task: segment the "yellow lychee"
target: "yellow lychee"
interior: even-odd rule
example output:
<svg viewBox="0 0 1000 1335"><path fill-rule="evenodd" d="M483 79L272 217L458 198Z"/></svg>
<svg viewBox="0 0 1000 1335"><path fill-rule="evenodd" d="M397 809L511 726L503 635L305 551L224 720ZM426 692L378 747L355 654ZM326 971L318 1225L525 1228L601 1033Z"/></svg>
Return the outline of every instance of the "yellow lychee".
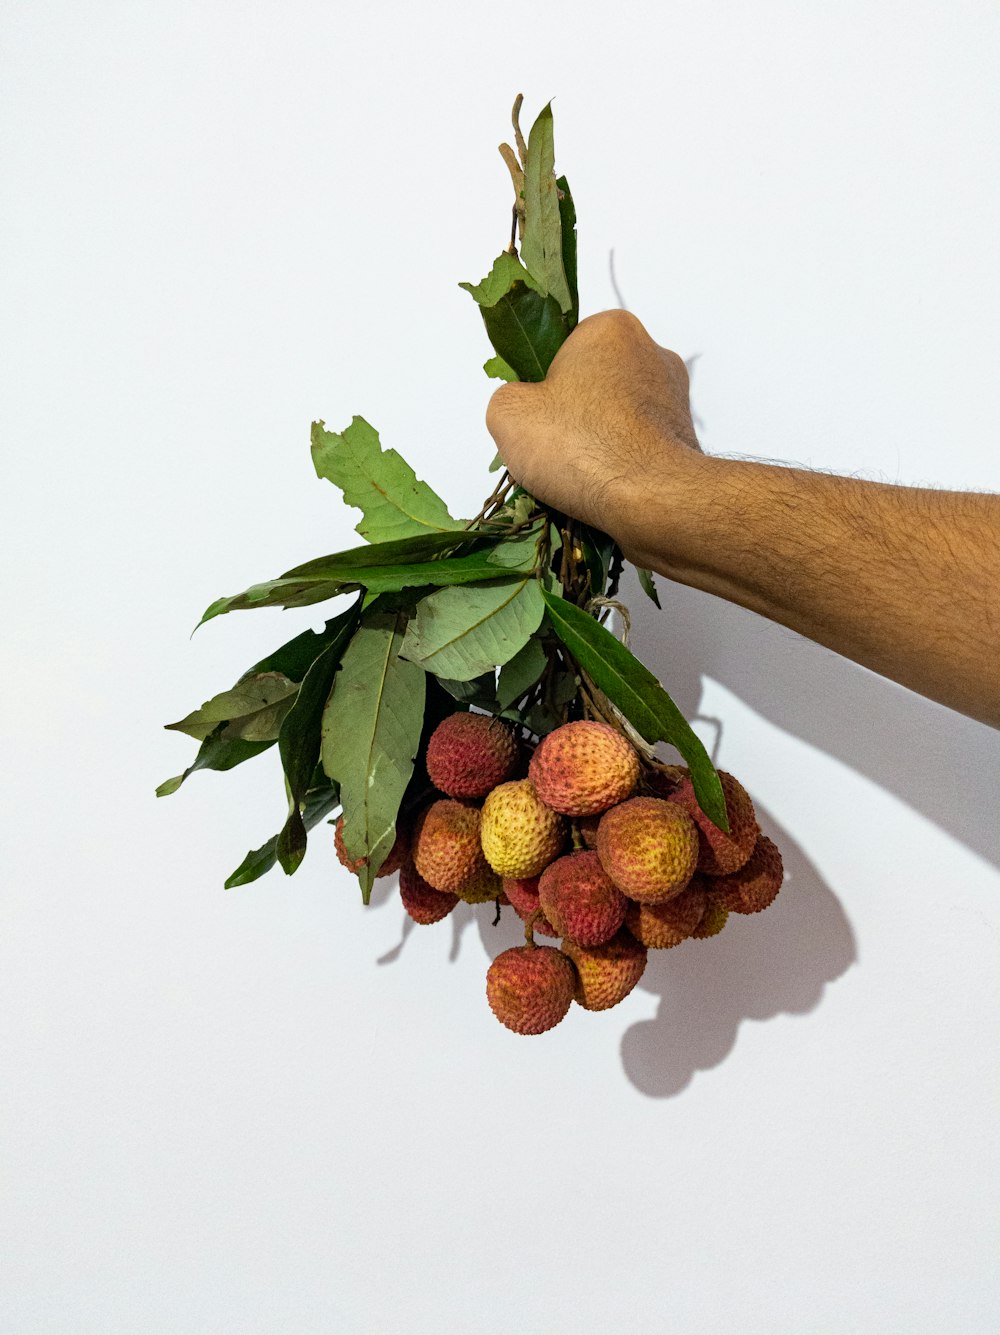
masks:
<svg viewBox="0 0 1000 1335"><path fill-rule="evenodd" d="M605 813L598 827L597 852L607 874L628 898L644 903L659 903L669 900L686 888L695 870L699 848L697 827L684 810L674 803L653 797L630 798Z"/></svg>
<svg viewBox="0 0 1000 1335"><path fill-rule="evenodd" d="M476 807L456 799L444 798L433 802L419 817L414 831L412 854L417 871L436 890L456 894L484 871L486 866L480 843L480 812Z"/></svg>
<svg viewBox="0 0 1000 1335"><path fill-rule="evenodd" d="M506 950L495 958L487 972L487 1000L495 1016L509 1029L519 1034L534 1035L550 1030L566 1015L573 998L577 975L574 966L567 956L553 947L524 945Z"/></svg>
<svg viewBox="0 0 1000 1335"><path fill-rule="evenodd" d="M698 925L691 934L691 939L704 939L717 935L724 928L729 916L729 911L710 893L707 898L705 911Z"/></svg>
<svg viewBox="0 0 1000 1335"><path fill-rule="evenodd" d="M540 741L530 761L528 774L541 800L554 810L569 816L584 816L604 811L632 794L639 777L639 757L627 739L609 725L597 721L582 720L567 723L555 729Z"/></svg>
<svg viewBox="0 0 1000 1335"><path fill-rule="evenodd" d="M539 800L532 781L525 779L507 782L493 789L486 798L482 811L481 824L482 849L488 862L502 878L524 878L538 875L561 851L566 839L566 824L563 818Z"/></svg>
<svg viewBox="0 0 1000 1335"><path fill-rule="evenodd" d="M482 864L470 879L455 891L458 898L469 904L475 904L493 901L500 897L503 891L502 879L483 859Z"/></svg>
<svg viewBox="0 0 1000 1335"><path fill-rule="evenodd" d="M618 1004L632 991L644 971L647 959L646 947L623 929L608 942L594 946L582 946L570 940L564 940L560 948L573 962L577 972L577 981L573 998L587 1010L603 1010Z"/></svg>

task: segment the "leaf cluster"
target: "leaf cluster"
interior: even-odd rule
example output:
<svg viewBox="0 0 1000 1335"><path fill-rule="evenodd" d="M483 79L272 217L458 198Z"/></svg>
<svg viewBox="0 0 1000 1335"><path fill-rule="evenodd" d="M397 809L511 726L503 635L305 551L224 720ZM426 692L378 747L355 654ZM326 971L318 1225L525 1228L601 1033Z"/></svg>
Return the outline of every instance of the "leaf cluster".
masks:
<svg viewBox="0 0 1000 1335"><path fill-rule="evenodd" d="M322 631L300 633L171 727L200 742L191 766L156 789L160 797L174 792L197 769L229 770L277 744L287 801L284 823L271 840L247 854L225 885L246 885L278 863L289 875L303 862L310 830L341 809L346 853L364 861L358 878L367 904L375 871L395 841L397 825L428 797L428 782L421 759L430 730L448 711L472 707L505 718L529 736L540 736L573 717L598 717L626 730L640 746L669 742L687 762L703 810L725 829L722 787L704 747L659 682L598 619L616 595L622 555L607 536L544 510L503 472L478 516L466 522L452 517L445 502L362 417L339 432L314 422L311 441L314 469L360 511L358 547L306 562L208 606L199 625L231 612L268 607L300 608L348 596L350 602L327 621ZM511 241L479 284L462 284L477 302L495 355L484 365L488 375L504 379L541 380L579 318L575 208L565 177L555 177L551 106L542 109L525 143L517 122L520 98L513 117L518 152L503 146L516 189ZM640 571L644 589L655 599L651 575Z"/></svg>

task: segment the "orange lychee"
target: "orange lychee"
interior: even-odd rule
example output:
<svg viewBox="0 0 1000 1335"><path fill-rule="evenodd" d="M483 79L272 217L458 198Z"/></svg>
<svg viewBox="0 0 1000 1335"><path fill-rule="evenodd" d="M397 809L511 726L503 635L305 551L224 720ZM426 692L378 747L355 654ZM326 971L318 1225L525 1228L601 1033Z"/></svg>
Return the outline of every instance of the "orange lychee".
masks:
<svg viewBox="0 0 1000 1335"><path fill-rule="evenodd" d="M639 756L624 736L608 725L597 721L582 720L565 723L540 740L529 764L529 775L541 800L554 810L569 816L584 816L604 811L625 798L634 790L639 776Z"/></svg>
<svg viewBox="0 0 1000 1335"><path fill-rule="evenodd" d="M597 850L601 863L611 879L627 897L645 903L662 903L678 894L687 886L696 867L699 849L697 826L680 806L660 798L638 797L629 799L605 812L598 827Z"/></svg>
<svg viewBox="0 0 1000 1335"><path fill-rule="evenodd" d="M606 943L594 946L582 946L570 940L564 940L560 949L572 960L577 972L577 981L573 998L587 1010L603 1010L618 1004L632 991L644 971L647 959L646 947L623 930Z"/></svg>
<svg viewBox="0 0 1000 1335"><path fill-rule="evenodd" d="M542 1033L552 1028L564 1018L572 1001L577 977L574 966L567 956L553 947L527 945L508 949L494 959L487 973L487 1000L494 1014L501 1023L516 1033L530 1035Z"/></svg>

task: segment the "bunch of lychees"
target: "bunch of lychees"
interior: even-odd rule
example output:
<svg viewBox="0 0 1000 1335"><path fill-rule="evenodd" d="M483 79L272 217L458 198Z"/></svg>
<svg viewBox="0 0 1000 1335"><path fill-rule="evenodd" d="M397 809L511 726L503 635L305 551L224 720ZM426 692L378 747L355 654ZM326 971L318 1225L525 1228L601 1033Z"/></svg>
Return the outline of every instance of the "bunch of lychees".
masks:
<svg viewBox="0 0 1000 1335"><path fill-rule="evenodd" d="M487 970L487 1000L496 1017L513 1032L537 1035L563 1019L574 999L587 1010L603 1010L623 1000L643 975L649 949L664 949L720 933L730 913L756 913L768 907L779 893L784 869L776 844L761 833L749 794L731 774L720 772L729 825L725 833L702 812L686 769L649 764L623 734L604 721L570 721L544 736L530 754L506 724L483 713L459 712L444 718L428 740L424 764L432 784L443 794L420 811L410 831L400 833L379 875L399 870L401 901L413 921L424 925L444 919L459 902L509 904L526 924L526 944L503 951ZM534 934L562 939L559 948L536 945ZM344 865L355 871L344 850L338 824L337 852Z"/></svg>

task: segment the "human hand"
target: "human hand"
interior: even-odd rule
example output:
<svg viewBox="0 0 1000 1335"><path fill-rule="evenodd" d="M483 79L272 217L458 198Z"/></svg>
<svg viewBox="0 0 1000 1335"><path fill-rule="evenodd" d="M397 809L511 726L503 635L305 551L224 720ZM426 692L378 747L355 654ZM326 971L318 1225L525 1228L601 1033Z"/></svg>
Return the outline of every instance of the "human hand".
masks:
<svg viewBox="0 0 1000 1335"><path fill-rule="evenodd" d="M652 486L661 489L674 473L682 472L701 453L690 414L687 370L681 357L654 342L637 317L616 309L583 319L557 354L543 383L516 382L499 387L490 400L486 424L512 477L541 502L609 534L628 552L642 546L641 520Z"/></svg>

